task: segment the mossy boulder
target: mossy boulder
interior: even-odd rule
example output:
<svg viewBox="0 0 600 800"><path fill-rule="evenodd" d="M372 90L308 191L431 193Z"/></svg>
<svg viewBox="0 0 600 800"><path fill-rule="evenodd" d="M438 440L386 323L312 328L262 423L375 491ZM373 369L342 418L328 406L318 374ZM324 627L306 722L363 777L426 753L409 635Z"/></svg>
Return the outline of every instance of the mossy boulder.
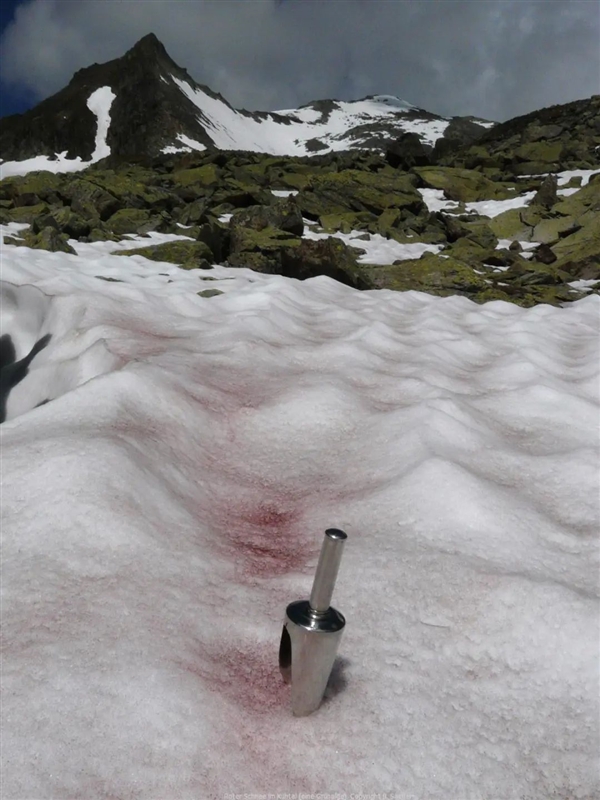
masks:
<svg viewBox="0 0 600 800"><path fill-rule="evenodd" d="M149 209L156 212L172 209L179 200L171 192L156 185L158 181L156 176L152 171L133 167L117 170L101 170L90 172L88 180L97 187L107 192L118 200L121 208L136 209Z"/></svg>
<svg viewBox="0 0 600 800"><path fill-rule="evenodd" d="M174 263L185 269L204 268L209 268L214 261L212 252L208 246L202 242L190 241L174 241L125 251L118 251L112 255L127 256L139 255L153 261Z"/></svg>
<svg viewBox="0 0 600 800"><path fill-rule="evenodd" d="M66 233L69 238L79 239L88 235L90 231L90 223L67 207L52 208L46 213L41 214L33 220L32 229L33 233L38 233L48 227L52 227L62 233Z"/></svg>
<svg viewBox="0 0 600 800"><path fill-rule="evenodd" d="M53 204L59 202L59 195L58 191L64 180L63 176L46 171L36 171L23 176L13 177L3 180L1 186L1 196L5 199L10 199L15 206L30 205L36 204L31 201L35 199L36 203L44 202Z"/></svg>
<svg viewBox="0 0 600 800"><path fill-rule="evenodd" d="M106 220L105 227L115 234L120 235L131 233L142 234L154 229L155 221L151 219L150 213L147 210L134 208L125 208L119 210Z"/></svg>
<svg viewBox="0 0 600 800"><path fill-rule="evenodd" d="M96 221L105 221L116 212L124 207L125 202L99 186L84 178L72 179L61 188L61 196L70 206L72 211L92 223Z"/></svg>
<svg viewBox="0 0 600 800"><path fill-rule="evenodd" d="M484 267L474 267L456 259L433 254L425 254L421 259L402 262L394 266L371 267L373 277L379 287L402 291L414 290L440 296L463 295L478 303L500 300L529 308L543 302L557 306L577 299L580 295L572 290L565 281L568 277L553 265L532 265L521 259L507 270L500 272Z"/></svg>
<svg viewBox="0 0 600 800"><path fill-rule="evenodd" d="M594 216L600 212L600 180L596 179L590 181L587 185L571 195L561 197L553 208L553 212L565 216L572 216L578 219L588 212L593 212Z"/></svg>
<svg viewBox="0 0 600 800"><path fill-rule="evenodd" d="M376 216L368 212L347 212L343 213L324 214L319 217L319 225L327 233L340 232L347 234L353 231L365 230L377 220ZM396 210L390 210L395 218L399 217L399 212Z"/></svg>
<svg viewBox="0 0 600 800"><path fill-rule="evenodd" d="M285 248L281 254L281 274L287 277L303 280L313 277L324 275L356 289L371 289L376 287L368 271L357 265L353 250L345 245L341 240L333 237L327 239L315 240L301 240L300 244L293 248Z"/></svg>
<svg viewBox="0 0 600 800"><path fill-rule="evenodd" d="M231 248L231 231L229 225L220 222L214 218L210 217L207 222L198 227L196 236L197 240L206 244L210 249L213 254L214 261L220 263L228 258Z"/></svg>
<svg viewBox="0 0 600 800"><path fill-rule="evenodd" d="M288 248L298 247L302 240L292 234L270 227L259 230L239 226L231 229L230 252L227 258L227 265L235 267L248 267L262 272L277 273L281 270L281 252L283 248Z"/></svg>
<svg viewBox="0 0 600 800"><path fill-rule="evenodd" d="M182 207L178 213L172 212L173 218L183 225L188 226L201 224L207 221L207 214L209 207L209 201L205 198L200 198Z"/></svg>
<svg viewBox="0 0 600 800"><path fill-rule="evenodd" d="M67 235L59 232L56 228L49 226L35 234L31 231L24 232L18 237L4 237L4 243L19 246L25 246L33 249L44 250L51 252L61 252L76 255L76 251L69 244Z"/></svg>
<svg viewBox="0 0 600 800"><path fill-rule="evenodd" d="M268 227L275 228L301 237L305 228L300 210L293 197L279 200L268 206L258 205L237 211L233 216L230 222L231 229L238 227L251 228L259 231Z"/></svg>
<svg viewBox="0 0 600 800"><path fill-rule="evenodd" d="M374 266L369 268L370 273L379 288L391 289L399 291L417 290L440 296L449 296L455 294L472 295L489 288L488 282L471 267L453 258L430 253L426 253L420 259L406 260L391 266Z"/></svg>
<svg viewBox="0 0 600 800"><path fill-rule="evenodd" d="M552 142L548 141L537 141L524 144L518 147L514 151L514 156L518 161L529 162L541 162L547 165L552 164L556 164L560 162L563 148L563 143L559 141Z"/></svg>
<svg viewBox="0 0 600 800"><path fill-rule="evenodd" d="M196 293L197 295L204 298L208 298L224 294L223 291L216 289L206 289Z"/></svg>
<svg viewBox="0 0 600 800"><path fill-rule="evenodd" d="M106 241L112 241L114 242L119 241L118 237L109 231L102 227L96 227L98 228L93 228L85 239L87 242Z"/></svg>
<svg viewBox="0 0 600 800"><path fill-rule="evenodd" d="M484 220L466 221L462 221L449 215L442 215L443 223L447 238L449 242L455 242L463 238L468 240L483 248L495 248L498 243L498 238L490 226Z"/></svg>
<svg viewBox="0 0 600 800"><path fill-rule="evenodd" d="M272 188L290 189L299 191L305 189L310 180L310 175L293 173L280 173L277 178L277 185Z"/></svg>
<svg viewBox="0 0 600 800"><path fill-rule="evenodd" d="M600 280L600 216L597 216L572 234L561 239L553 245L553 251L557 257L554 267L570 274L573 278L593 280Z"/></svg>
<svg viewBox="0 0 600 800"><path fill-rule="evenodd" d="M494 199L506 199L512 196L509 186L493 182L477 171L450 167L431 166L429 167L415 168L411 171L419 177L421 187L433 189L442 190L447 199L459 202L473 202Z"/></svg>
<svg viewBox="0 0 600 800"><path fill-rule="evenodd" d="M7 222L26 223L32 223L38 217L43 214L48 213L49 209L48 205L44 203L40 203L33 206L26 206L8 209L2 213Z"/></svg>
<svg viewBox="0 0 600 800"><path fill-rule="evenodd" d="M488 225L495 235L500 239L507 239L521 241L534 241L533 236L534 225L541 221L541 216L536 222L531 225L524 221L522 213L523 209L511 209L489 220Z"/></svg>
<svg viewBox="0 0 600 800"><path fill-rule="evenodd" d="M296 198L303 215L316 220L327 214L342 214L349 211L358 212L368 212L379 216L384 210L392 208L401 209L409 215L428 214L427 209L414 185L411 176L390 170L389 174L379 174L360 172L356 170L345 170L341 172L313 176Z"/></svg>
<svg viewBox="0 0 600 800"><path fill-rule="evenodd" d="M483 264L490 250L473 241L464 237L457 240L448 246L443 250L443 254L466 265L475 267Z"/></svg>
<svg viewBox="0 0 600 800"><path fill-rule="evenodd" d="M219 182L223 173L214 163L213 163L189 169L178 170L172 174L171 178L172 182L181 186L196 186L208 188L209 187L215 187Z"/></svg>
<svg viewBox="0 0 600 800"><path fill-rule="evenodd" d="M540 187L531 201L531 205L534 206L538 205L547 208L551 208L557 201L558 197L557 193L558 183L556 176L554 174L550 174L545 178Z"/></svg>
<svg viewBox="0 0 600 800"><path fill-rule="evenodd" d="M579 228L574 217L570 216L557 216L541 220L534 228L531 238L532 241L548 244L556 243L561 237L574 232Z"/></svg>
<svg viewBox="0 0 600 800"><path fill-rule="evenodd" d="M216 188L210 198L211 206L228 205L231 209L246 208L255 205L270 205L275 199L271 192L256 185L244 184L234 180L227 180Z"/></svg>

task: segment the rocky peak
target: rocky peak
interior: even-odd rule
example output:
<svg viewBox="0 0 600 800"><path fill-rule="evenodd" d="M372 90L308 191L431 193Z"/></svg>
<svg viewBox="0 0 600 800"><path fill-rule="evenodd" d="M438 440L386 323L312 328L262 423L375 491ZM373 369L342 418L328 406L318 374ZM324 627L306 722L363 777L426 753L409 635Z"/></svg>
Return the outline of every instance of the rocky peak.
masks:
<svg viewBox="0 0 600 800"><path fill-rule="evenodd" d="M78 71L67 87L24 114L5 118L0 133L0 156L4 161L19 162L38 156L90 163L108 152L117 162L185 151L211 149L260 151L280 155L310 155L342 149L384 151L389 143L410 130L428 151L451 125L450 120L428 112L392 95L374 95L355 101L321 100L300 108L274 112L246 111L234 108L219 94L193 80L170 56L155 34L149 33L132 46L123 56L103 64L94 64ZM485 132L483 128L474 123L475 134ZM99 146L96 135L104 137Z"/></svg>
<svg viewBox="0 0 600 800"><path fill-rule="evenodd" d="M151 32L143 37L124 55L129 56L138 56L146 58L153 56L163 55L169 57L163 45L153 32Z"/></svg>

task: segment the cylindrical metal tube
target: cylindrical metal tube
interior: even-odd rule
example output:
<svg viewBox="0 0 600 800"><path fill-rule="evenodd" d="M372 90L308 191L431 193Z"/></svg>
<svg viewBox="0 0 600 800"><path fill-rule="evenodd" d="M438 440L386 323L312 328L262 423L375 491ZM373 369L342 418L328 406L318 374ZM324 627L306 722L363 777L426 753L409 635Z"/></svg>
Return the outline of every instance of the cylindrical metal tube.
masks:
<svg viewBox="0 0 600 800"><path fill-rule="evenodd" d="M340 530L331 528L326 530L309 602L312 609L318 613L324 613L329 609L341 559L344 543L347 538L347 534Z"/></svg>

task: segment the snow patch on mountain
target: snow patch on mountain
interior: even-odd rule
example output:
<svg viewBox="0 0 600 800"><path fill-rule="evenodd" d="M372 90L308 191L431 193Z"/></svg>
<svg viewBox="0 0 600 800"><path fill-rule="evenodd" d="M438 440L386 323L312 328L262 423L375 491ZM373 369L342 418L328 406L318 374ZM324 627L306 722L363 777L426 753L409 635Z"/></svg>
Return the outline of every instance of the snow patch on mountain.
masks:
<svg viewBox="0 0 600 800"><path fill-rule="evenodd" d="M97 116L97 130L95 142L95 149L90 160L84 161L79 156L74 159L67 159L67 151L56 154L53 158L43 155L21 161L9 161L0 164L0 180L13 176L21 176L33 171L43 170L55 173L62 173L82 171L94 163L110 155L111 150L107 142L107 137L110 124L110 109L116 96L109 86L103 86L93 92L87 100L87 107Z"/></svg>
<svg viewBox="0 0 600 800"><path fill-rule="evenodd" d="M107 143L107 136L110 125L110 109L116 96L109 86L105 86L98 89L89 96L87 103L87 107L97 116L97 129L95 149L91 159L91 164L110 155L111 151Z"/></svg>
<svg viewBox="0 0 600 800"><path fill-rule="evenodd" d="M177 140L182 143L182 146L171 145L163 148L161 152L165 154L172 154L196 151L202 151L206 150L206 146L203 144L183 134L177 134Z"/></svg>
<svg viewBox="0 0 600 800"><path fill-rule="evenodd" d="M434 145L451 122L444 118L429 119L407 118L407 113L419 111L404 100L388 95L378 95L355 101L325 101L323 106L312 104L299 108L256 114L235 109L221 99L210 95L204 89L173 76L172 80L200 112L198 122L204 127L218 149L240 149L277 155L304 156L314 154L316 149L320 153L345 150L351 146L366 143L373 134L372 127L381 124L397 123L397 133L416 132L425 144Z"/></svg>

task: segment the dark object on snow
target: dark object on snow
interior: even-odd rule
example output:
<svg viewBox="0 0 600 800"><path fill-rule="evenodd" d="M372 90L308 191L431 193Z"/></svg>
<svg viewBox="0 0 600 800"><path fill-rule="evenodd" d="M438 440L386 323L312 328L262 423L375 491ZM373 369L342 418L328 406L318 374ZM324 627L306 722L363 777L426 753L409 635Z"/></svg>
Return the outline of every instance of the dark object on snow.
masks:
<svg viewBox="0 0 600 800"><path fill-rule="evenodd" d="M28 373L31 362L40 351L45 348L51 339L51 334L47 334L36 342L27 356L16 362L16 351L10 334L5 334L0 337L0 424L6 420L6 405L9 393Z"/></svg>

